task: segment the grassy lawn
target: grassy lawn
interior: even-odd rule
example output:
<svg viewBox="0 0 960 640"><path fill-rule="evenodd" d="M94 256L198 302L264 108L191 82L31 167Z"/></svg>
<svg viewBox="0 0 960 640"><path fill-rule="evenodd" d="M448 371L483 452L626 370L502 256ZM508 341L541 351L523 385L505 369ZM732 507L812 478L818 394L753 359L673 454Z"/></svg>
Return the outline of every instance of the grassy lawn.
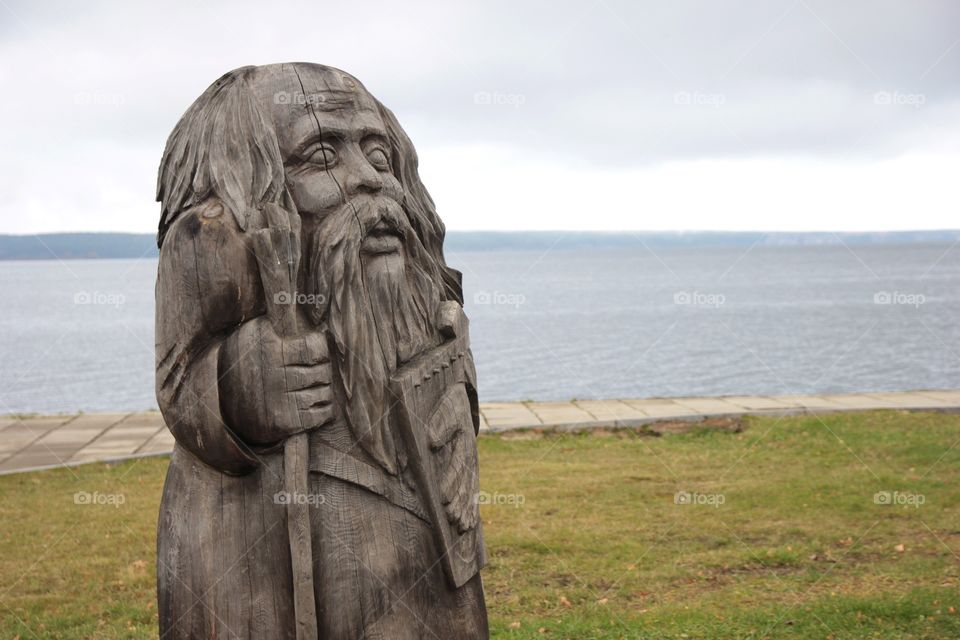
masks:
<svg viewBox="0 0 960 640"><path fill-rule="evenodd" d="M960 415L874 412L828 416L748 419L742 433L707 430L657 437L630 432L547 435L528 432L481 437L483 515L491 560L484 574L494 638L959 638L960 629ZM151 638L157 636L154 585L155 520L167 460L153 459L112 466L96 465L0 478L0 638ZM74 504L76 492L95 493L92 504Z"/></svg>

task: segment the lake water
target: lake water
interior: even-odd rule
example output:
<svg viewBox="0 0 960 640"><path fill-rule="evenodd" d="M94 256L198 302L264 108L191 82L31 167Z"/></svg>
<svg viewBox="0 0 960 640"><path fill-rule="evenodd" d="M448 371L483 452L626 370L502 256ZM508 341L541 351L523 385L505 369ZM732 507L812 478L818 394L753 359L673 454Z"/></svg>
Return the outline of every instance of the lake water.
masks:
<svg viewBox="0 0 960 640"><path fill-rule="evenodd" d="M448 254L448 261L462 272L482 401L698 395L814 393L960 387L960 247L933 245L831 246L635 250L499 251ZM153 289L156 259L132 260L0 262L0 358L0 413L31 412L142 410L155 407L153 387Z"/></svg>

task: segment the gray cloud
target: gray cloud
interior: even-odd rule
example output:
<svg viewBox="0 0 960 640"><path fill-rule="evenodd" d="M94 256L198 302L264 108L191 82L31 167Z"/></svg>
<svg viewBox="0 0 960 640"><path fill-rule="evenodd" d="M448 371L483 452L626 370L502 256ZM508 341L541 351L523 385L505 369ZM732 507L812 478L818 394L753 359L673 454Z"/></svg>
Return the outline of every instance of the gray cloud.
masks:
<svg viewBox="0 0 960 640"><path fill-rule="evenodd" d="M133 3L36 3L7 1L0 9L0 52L7 63L0 71L5 93L0 112L7 124L0 132L0 172L5 182L0 208L4 225L44 189L51 203L46 214L62 228L83 228L76 217L99 208L112 192L149 193L165 138L184 109L216 77L235 66L301 59L333 64L353 73L398 114L420 149L481 144L510 145L520 154L573 166L642 166L682 159L775 155L883 157L956 145L960 136L960 5L953 3L802 0L718 2L499 2L460 6L449 3L284 3L270 7L215 1L137 5Z"/></svg>

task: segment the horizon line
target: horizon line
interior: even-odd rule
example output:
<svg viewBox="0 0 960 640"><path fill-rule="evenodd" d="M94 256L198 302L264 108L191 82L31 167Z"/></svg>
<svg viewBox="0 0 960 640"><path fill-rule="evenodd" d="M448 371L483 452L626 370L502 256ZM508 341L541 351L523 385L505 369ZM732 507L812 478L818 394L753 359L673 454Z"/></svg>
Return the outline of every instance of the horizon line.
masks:
<svg viewBox="0 0 960 640"><path fill-rule="evenodd" d="M578 233L601 234L680 234L693 233L716 234L883 234L910 233L960 233L960 227L954 228L875 229L858 230L854 229L844 229L840 230L826 229L806 230L722 229L617 229L610 230L600 229L446 229L446 233L502 233L506 234L533 233L552 233L569 234ZM81 231L4 232L0 232L0 237L29 237L63 235L119 235L156 236L156 232L136 231L89 230Z"/></svg>

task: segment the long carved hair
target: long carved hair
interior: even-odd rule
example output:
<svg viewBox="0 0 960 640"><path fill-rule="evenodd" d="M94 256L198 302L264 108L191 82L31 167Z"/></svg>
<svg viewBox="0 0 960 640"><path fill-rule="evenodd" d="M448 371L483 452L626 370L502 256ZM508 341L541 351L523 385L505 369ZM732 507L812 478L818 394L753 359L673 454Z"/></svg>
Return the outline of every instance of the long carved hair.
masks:
<svg viewBox="0 0 960 640"><path fill-rule="evenodd" d="M168 138L158 173L157 200L162 204L157 239L160 248L170 226L180 214L210 197L216 197L230 210L242 231L259 219L259 208L268 203L280 204L292 212L295 208L285 185L285 173L275 129L270 117L263 112L252 85L256 80L257 66L245 66L227 73L212 84L185 112ZM385 125L393 159L392 172L403 187L404 196L402 206L421 243L439 268L444 299L462 301L461 274L446 265L443 255L444 226L436 212L435 205L419 178L417 152L392 112L373 97Z"/></svg>

